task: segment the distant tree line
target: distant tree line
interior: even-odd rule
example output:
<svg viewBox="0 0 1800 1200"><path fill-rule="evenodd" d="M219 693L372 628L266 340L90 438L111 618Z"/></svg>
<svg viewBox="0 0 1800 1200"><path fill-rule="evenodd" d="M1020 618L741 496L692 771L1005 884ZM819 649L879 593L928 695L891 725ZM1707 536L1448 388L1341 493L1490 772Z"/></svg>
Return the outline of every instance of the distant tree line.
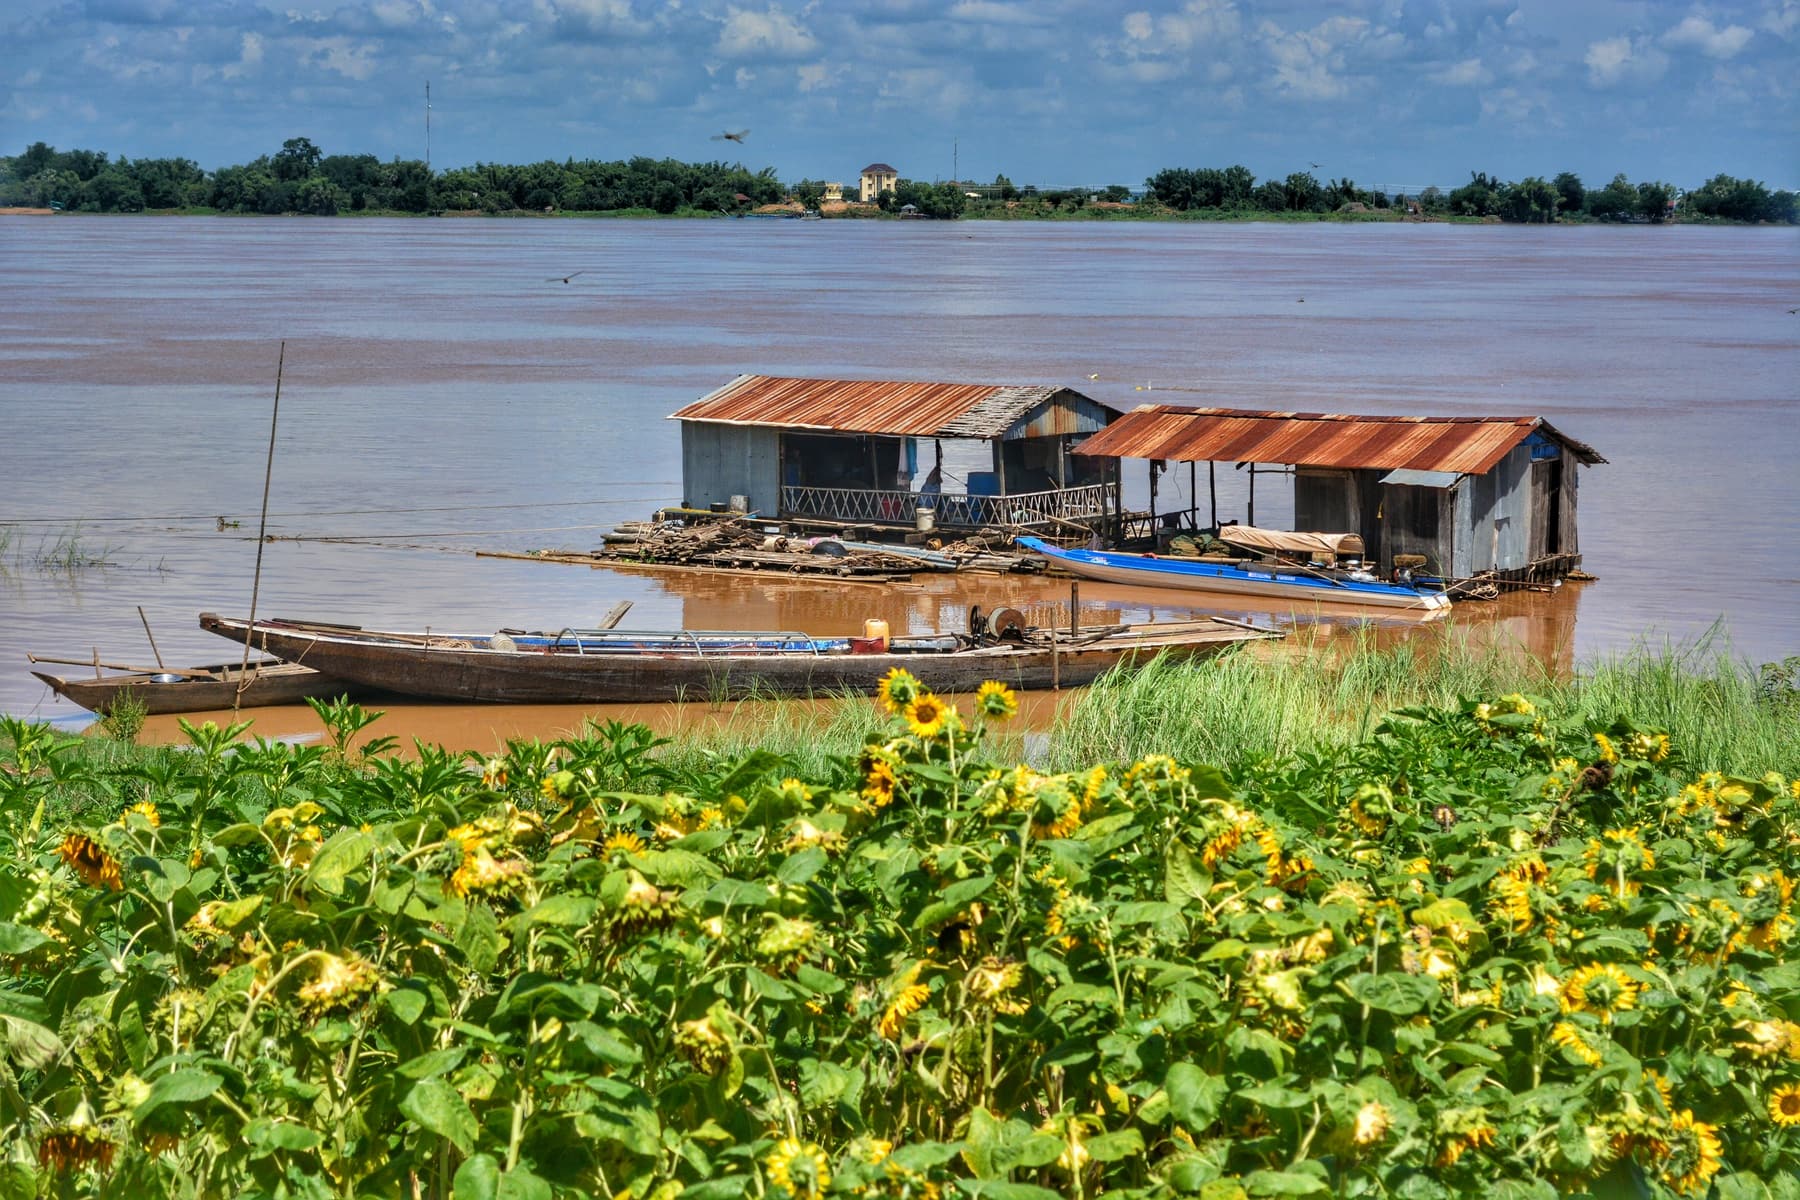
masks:
<svg viewBox="0 0 1800 1200"><path fill-rule="evenodd" d="M1495 217L1509 222L1548 223L1569 215L1609 221L1664 221L1677 214L1739 221L1795 224L1800 221L1800 205L1794 192L1770 189L1760 182L1721 174L1685 194L1666 182L1631 182L1622 172L1603 188L1588 191L1577 174L1565 172L1548 181L1534 176L1512 183L1475 171L1468 183L1447 193L1433 186L1412 197L1362 189L1348 178L1322 183L1307 171L1259 182L1245 166L1233 166L1224 168L1166 168L1145 181L1145 199L1176 211L1217 211L1329 213L1357 207L1374 210L1401 209L1431 216Z"/></svg>
<svg viewBox="0 0 1800 1200"><path fill-rule="evenodd" d="M14 158L0 157L0 206L56 207L93 212L135 212L150 209L208 208L223 212L334 215L353 212L516 211L732 211L781 199L786 192L771 167L758 172L720 162L694 164L638 157L625 161L550 161L521 165L482 164L435 173L419 160L382 161L372 155L325 155L309 138L289 138L275 154L207 173L188 159L117 159L89 150L58 151L39 141Z"/></svg>
<svg viewBox="0 0 1800 1200"><path fill-rule="evenodd" d="M808 179L788 189L770 167L753 172L739 164L682 162L641 156L619 161L546 161L521 165L479 164L434 173L422 160L381 160L373 155L325 155L310 139L296 136L271 155L209 172L186 158L111 159L104 151L54 149L40 140L15 157L0 156L0 206L53 207L100 213L189 208L241 213L334 215L353 212L530 211L739 212L792 197L809 209L819 205L825 184ZM1588 190L1573 172L1506 182L1480 171L1448 194L1431 187L1412 197L1361 188L1345 177L1323 183L1307 171L1259 182L1247 167L1163 169L1145 181L1144 201L1177 212L1328 213L1359 209L1547 223L1563 218L1661 222L1674 217L1800 224L1800 206L1795 193L1720 174L1684 194L1663 182L1631 182L1621 173L1603 188ZM877 201L881 210L950 219L968 212L971 190L983 205L1025 203L1031 212L1070 212L1096 201L1127 201L1130 188L1042 190L1016 186L1002 174L990 185L904 180Z"/></svg>

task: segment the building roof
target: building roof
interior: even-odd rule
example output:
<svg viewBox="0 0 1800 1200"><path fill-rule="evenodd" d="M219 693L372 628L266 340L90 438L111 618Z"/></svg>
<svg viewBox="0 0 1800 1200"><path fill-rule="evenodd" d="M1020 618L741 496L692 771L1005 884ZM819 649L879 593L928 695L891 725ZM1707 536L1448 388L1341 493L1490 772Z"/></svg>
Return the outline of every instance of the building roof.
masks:
<svg viewBox="0 0 1800 1200"><path fill-rule="evenodd" d="M727 385L670 415L672 419L832 432L924 437L998 438L1034 410L1063 394L1110 415L1118 411L1070 389L1045 385L1010 385L817 379L742 375Z"/></svg>
<svg viewBox="0 0 1800 1200"><path fill-rule="evenodd" d="M873 174L892 174L897 175L897 170L888 164L877 162L864 167L860 173L864 175Z"/></svg>
<svg viewBox="0 0 1800 1200"><path fill-rule="evenodd" d="M1521 442L1538 432L1563 444L1587 465L1606 462L1593 448L1565 436L1538 417L1407 417L1261 411L1146 404L1132 410L1075 449L1075 453L1096 456L1192 461L1258 462L1341 469L1404 469L1479 474L1487 472Z"/></svg>

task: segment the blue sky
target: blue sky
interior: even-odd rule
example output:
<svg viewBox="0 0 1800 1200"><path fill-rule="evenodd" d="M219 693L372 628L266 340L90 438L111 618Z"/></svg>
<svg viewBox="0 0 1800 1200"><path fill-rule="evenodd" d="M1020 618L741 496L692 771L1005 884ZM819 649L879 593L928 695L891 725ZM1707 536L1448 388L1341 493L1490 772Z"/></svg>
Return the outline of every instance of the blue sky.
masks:
<svg viewBox="0 0 1800 1200"><path fill-rule="evenodd" d="M432 85L432 165L645 155L774 166L782 178L852 179L864 163L885 160L913 179L950 178L954 159L963 177L1058 185L1137 183L1162 166L1248 165L1260 178L1300 170L1384 186L1457 185L1478 169L1507 178L1572 169L1596 186L1618 172L1690 186L1719 171L1794 187L1800 171L1800 0L1708 4L1582 0L770 0L276 0L260 3L207 0L14 0L0 17L0 151L15 153L34 140L131 156L188 156L209 169L274 152L286 137L308 136L326 152L423 157L425 83ZM742 147L710 138L725 129L750 131Z"/></svg>

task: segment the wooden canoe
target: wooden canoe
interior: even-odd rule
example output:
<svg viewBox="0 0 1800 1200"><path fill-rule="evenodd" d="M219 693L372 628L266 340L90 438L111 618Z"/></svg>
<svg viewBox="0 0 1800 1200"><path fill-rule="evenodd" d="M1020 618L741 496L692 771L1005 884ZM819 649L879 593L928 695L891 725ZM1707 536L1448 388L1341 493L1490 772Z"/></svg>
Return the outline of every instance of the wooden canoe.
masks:
<svg viewBox="0 0 1800 1200"><path fill-rule="evenodd" d="M132 696L148 716L207 711L297 703L309 697L327 698L345 694L360 695L369 690L323 674L311 668L278 661L253 662L241 691L239 683L246 678L239 663L211 665L169 672L131 671L88 677L64 677L41 671L32 672L59 696L103 716L122 695Z"/></svg>
<svg viewBox="0 0 1800 1200"><path fill-rule="evenodd" d="M1058 548L1031 537L1019 537L1016 543L1074 574L1106 582L1312 603L1329 603L1430 613L1447 611L1452 601L1443 591L1348 577L1349 573L1286 563L1232 564L1130 553Z"/></svg>
<svg viewBox="0 0 1800 1200"><path fill-rule="evenodd" d="M1117 666L1166 654L1189 658L1212 655L1233 644L1274 635L1212 620L1063 631L1028 630L1022 640L975 646L953 637L895 638L884 652L857 652L858 639L830 639L781 634L709 634L614 631L584 639L543 634L452 635L386 632L313 622L273 620L246 621L207 613L200 616L201 628L282 659L393 693L450 701L554 703L627 703L875 692L890 669L903 667L935 692L971 692L990 679L1021 690L1084 685Z"/></svg>

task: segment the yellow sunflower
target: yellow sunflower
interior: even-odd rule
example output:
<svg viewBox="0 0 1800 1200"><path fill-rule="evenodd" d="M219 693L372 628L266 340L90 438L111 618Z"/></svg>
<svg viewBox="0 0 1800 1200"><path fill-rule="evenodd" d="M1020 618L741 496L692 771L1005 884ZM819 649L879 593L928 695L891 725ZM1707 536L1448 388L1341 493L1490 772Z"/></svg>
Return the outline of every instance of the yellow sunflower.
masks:
<svg viewBox="0 0 1800 1200"><path fill-rule="evenodd" d="M950 709L941 699L930 693L921 693L906 707L905 718L913 734L921 738L934 738L943 732L949 720Z"/></svg>
<svg viewBox="0 0 1800 1200"><path fill-rule="evenodd" d="M647 849L644 840L634 832L628 831L613 832L606 838L602 848L603 855L609 856L614 853L641 854Z"/></svg>
<svg viewBox="0 0 1800 1200"><path fill-rule="evenodd" d="M1577 969L1563 982L1560 1000L1564 1012L1590 1012L1599 1015L1603 1021L1609 1021L1614 1014L1635 1008L1637 995L1643 987L1616 965L1595 963Z"/></svg>
<svg viewBox="0 0 1800 1200"><path fill-rule="evenodd" d="M60 857L88 886L105 888L115 891L122 890L122 870L119 861L95 840L83 833L70 833L59 848Z"/></svg>
<svg viewBox="0 0 1800 1200"><path fill-rule="evenodd" d="M1356 1146L1365 1147L1379 1142L1386 1136L1391 1123L1389 1111L1380 1102L1371 1100L1362 1105L1355 1116L1352 1131L1352 1141Z"/></svg>
<svg viewBox="0 0 1800 1200"><path fill-rule="evenodd" d="M989 680L981 684L976 694L976 707L983 715L993 719L1004 720L1014 716L1018 710L1018 699L1016 693L1002 682Z"/></svg>
<svg viewBox="0 0 1800 1200"><path fill-rule="evenodd" d="M860 795L875 809L883 808L893 800L898 780L893 766L887 759L865 751L863 762L863 784Z"/></svg>
<svg viewBox="0 0 1800 1200"><path fill-rule="evenodd" d="M795 1200L817 1200L829 1187L831 1179L828 1160L823 1150L815 1144L789 1137L780 1139L765 1158L768 1180L772 1189Z"/></svg>
<svg viewBox="0 0 1800 1200"><path fill-rule="evenodd" d="M303 1006L316 1016L354 1008L363 998L379 989L381 981L376 968L352 950L343 956L327 953L321 954L312 980L298 989L297 996Z"/></svg>
<svg viewBox="0 0 1800 1200"><path fill-rule="evenodd" d="M51 1128L41 1135L38 1145L39 1165L48 1170L76 1170L93 1165L103 1170L110 1166L117 1148L96 1125L64 1125Z"/></svg>
<svg viewBox="0 0 1800 1200"><path fill-rule="evenodd" d="M126 809L126 816L134 814L141 817L152 828L160 828L160 815L154 803L148 801L144 801L133 805Z"/></svg>
<svg viewBox="0 0 1800 1200"><path fill-rule="evenodd" d="M888 712L899 715L920 695L922 688L919 680L909 672L899 667L893 667L880 681L878 693L879 701Z"/></svg>
<svg viewBox="0 0 1800 1200"><path fill-rule="evenodd" d="M1008 994L1018 988L1023 978L1023 965L1017 961L990 956L985 958L968 973L965 984L969 996L977 1003L1008 1015L1020 1015L1030 1006L1027 1001L1009 998Z"/></svg>
<svg viewBox="0 0 1800 1200"><path fill-rule="evenodd" d="M1566 1021L1560 1021L1553 1026L1549 1035L1551 1043L1567 1050L1586 1065L1591 1067L1598 1066L1603 1060L1603 1054L1593 1046L1576 1026Z"/></svg>
<svg viewBox="0 0 1800 1200"><path fill-rule="evenodd" d="M928 964L928 960L916 960L896 980L891 991L891 996L878 1021L877 1031L885 1040L895 1040L906 1019L921 1008L929 997L930 985L918 982L919 975Z"/></svg>
<svg viewBox="0 0 1800 1200"><path fill-rule="evenodd" d="M1788 1083L1775 1088L1768 1098L1768 1109L1771 1119L1775 1124L1785 1126L1800 1125L1800 1084Z"/></svg>
<svg viewBox="0 0 1800 1200"><path fill-rule="evenodd" d="M1680 1194L1702 1194L1707 1191L1712 1177L1722 1165L1722 1144L1717 1135L1717 1127L1695 1119L1691 1111L1685 1109L1671 1117L1668 1127L1669 1157L1660 1172L1661 1178Z"/></svg>
<svg viewBox="0 0 1800 1200"><path fill-rule="evenodd" d="M1616 763L1619 757L1616 747L1610 738L1604 732L1594 732L1593 737L1601 760L1610 763Z"/></svg>

